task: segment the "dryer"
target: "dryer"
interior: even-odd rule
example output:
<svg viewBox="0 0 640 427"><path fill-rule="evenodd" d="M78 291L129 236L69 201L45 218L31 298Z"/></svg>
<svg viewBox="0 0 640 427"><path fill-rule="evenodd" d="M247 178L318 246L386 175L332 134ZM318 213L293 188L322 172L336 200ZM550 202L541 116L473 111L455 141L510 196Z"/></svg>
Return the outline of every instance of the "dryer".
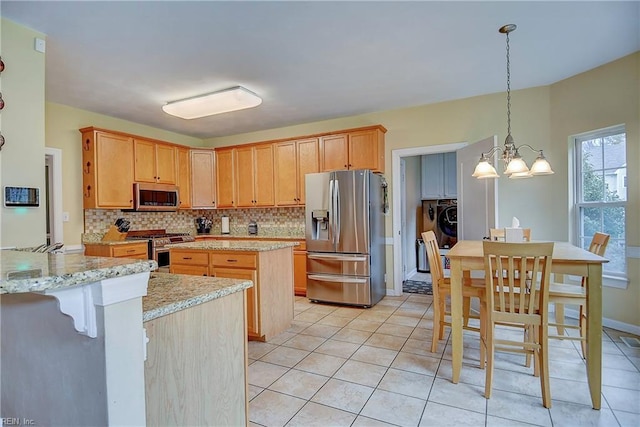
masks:
<svg viewBox="0 0 640 427"><path fill-rule="evenodd" d="M440 248L443 249L451 248L457 241L457 199L436 199L432 200L423 200L422 204L423 220L423 231L433 230L436 236Z"/></svg>

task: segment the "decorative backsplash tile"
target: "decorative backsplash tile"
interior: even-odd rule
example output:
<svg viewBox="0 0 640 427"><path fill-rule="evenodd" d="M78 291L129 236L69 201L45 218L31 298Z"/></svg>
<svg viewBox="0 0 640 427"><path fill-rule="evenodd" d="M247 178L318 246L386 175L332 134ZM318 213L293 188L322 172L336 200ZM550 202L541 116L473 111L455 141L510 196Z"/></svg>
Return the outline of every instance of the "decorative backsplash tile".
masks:
<svg viewBox="0 0 640 427"><path fill-rule="evenodd" d="M148 230L163 229L169 232L184 232L196 234L195 219L204 216L213 222L211 234L219 234L221 230L221 217L226 214L230 220L230 229L232 234L243 234L247 232L249 221L257 221L260 235L279 235L304 236L304 207L233 209L201 210L192 210L172 212L125 212L117 210L88 209L84 211L84 233L105 233L116 220L121 217L131 221L131 230Z"/></svg>

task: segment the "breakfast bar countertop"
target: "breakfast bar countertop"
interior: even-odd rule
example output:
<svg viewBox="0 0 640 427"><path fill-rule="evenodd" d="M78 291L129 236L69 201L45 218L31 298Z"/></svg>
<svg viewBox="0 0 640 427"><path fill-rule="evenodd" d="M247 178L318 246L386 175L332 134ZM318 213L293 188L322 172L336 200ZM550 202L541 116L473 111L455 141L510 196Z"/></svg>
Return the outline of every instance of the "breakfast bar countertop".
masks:
<svg viewBox="0 0 640 427"><path fill-rule="evenodd" d="M123 258L113 258L91 257L78 254L52 254L5 250L0 250L0 294L39 292L77 286L108 279L152 271L157 268L157 263L152 260L139 260Z"/></svg>
<svg viewBox="0 0 640 427"><path fill-rule="evenodd" d="M147 289L147 295L142 298L143 310L143 322L145 322L200 304L229 295L233 293L242 291L253 286L252 282L248 280L243 280L201 276L172 274L152 272Z"/></svg>
<svg viewBox="0 0 640 427"><path fill-rule="evenodd" d="M167 245L167 247L185 249L209 250L232 251L254 251L258 252L275 250L284 248L297 246L298 242L288 241L260 241L238 240L205 240L193 242L182 243Z"/></svg>

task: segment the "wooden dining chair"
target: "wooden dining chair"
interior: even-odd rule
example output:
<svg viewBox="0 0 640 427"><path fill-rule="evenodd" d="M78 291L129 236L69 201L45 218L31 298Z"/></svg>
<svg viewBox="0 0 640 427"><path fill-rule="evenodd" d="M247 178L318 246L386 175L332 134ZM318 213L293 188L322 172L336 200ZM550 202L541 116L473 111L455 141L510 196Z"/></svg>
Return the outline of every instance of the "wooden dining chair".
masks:
<svg viewBox="0 0 640 427"><path fill-rule="evenodd" d="M549 302L554 304L555 318L555 322L550 322L549 326L556 327L557 335L550 334L548 338L557 339L564 339L581 341L582 355L585 359L587 355L586 337L587 329L587 316L586 305L587 289L584 277L581 282L581 286L561 283L551 283L549 291ZM589 251L600 256L604 256L610 238L610 234L596 232L592 238L589 248ZM565 304L579 305L579 320L578 325L567 324L565 320L564 309ZM569 336L565 335L565 329L579 330L579 336Z"/></svg>
<svg viewBox="0 0 640 427"><path fill-rule="evenodd" d="M505 241L505 228L490 228L490 241ZM527 242L531 241L531 228L523 228L523 240Z"/></svg>
<svg viewBox="0 0 640 427"><path fill-rule="evenodd" d="M444 326L451 326L451 322L446 320L446 316L450 315L450 310L447 309L446 299L451 293L451 286L449 278L444 277L442 262L436 237L433 231L427 231L422 233L422 237L424 241L432 280L433 302L433 332L431 350L433 353L437 352L438 343L444 336ZM479 332L481 336L485 323L484 304L481 302L484 298L484 279L477 279L465 278L464 281L462 291L464 303L464 315L466 319L463 323L463 328ZM480 299L480 326L479 328L468 325L470 302L471 297ZM480 367L484 368L486 358L484 351L481 346L480 359Z"/></svg>
<svg viewBox="0 0 640 427"><path fill-rule="evenodd" d="M486 328L483 334L482 345L486 350L487 364L485 388L485 398L491 397L494 368L494 356L496 351L504 351L532 355L534 359L534 375L539 376L541 384L543 407L551 408L551 399L549 381L548 352L548 296L553 249L554 243L509 243L484 241L483 245L485 264L485 274L486 288L484 301L486 305ZM507 327L523 328L527 331L522 340L514 339L518 334L496 337L496 324L501 326L500 332L504 333Z"/></svg>

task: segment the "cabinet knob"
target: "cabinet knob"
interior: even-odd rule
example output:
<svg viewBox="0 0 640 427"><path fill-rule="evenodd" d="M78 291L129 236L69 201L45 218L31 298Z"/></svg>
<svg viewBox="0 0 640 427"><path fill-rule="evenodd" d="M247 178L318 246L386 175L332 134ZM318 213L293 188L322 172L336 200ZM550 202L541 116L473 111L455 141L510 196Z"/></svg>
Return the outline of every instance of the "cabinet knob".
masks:
<svg viewBox="0 0 640 427"><path fill-rule="evenodd" d="M345 163L344 168L347 168L349 166L346 164Z"/></svg>

